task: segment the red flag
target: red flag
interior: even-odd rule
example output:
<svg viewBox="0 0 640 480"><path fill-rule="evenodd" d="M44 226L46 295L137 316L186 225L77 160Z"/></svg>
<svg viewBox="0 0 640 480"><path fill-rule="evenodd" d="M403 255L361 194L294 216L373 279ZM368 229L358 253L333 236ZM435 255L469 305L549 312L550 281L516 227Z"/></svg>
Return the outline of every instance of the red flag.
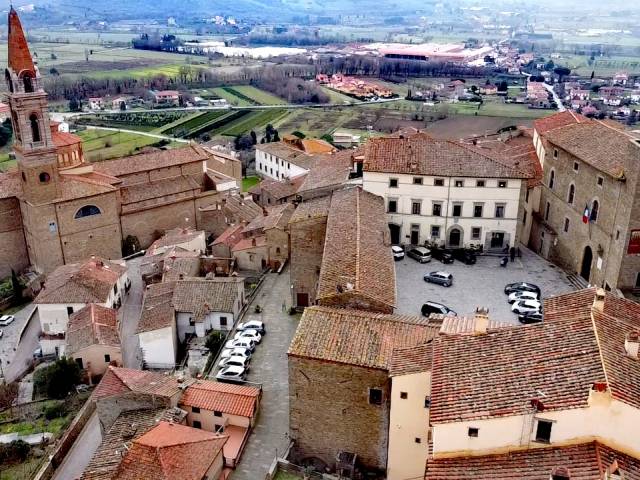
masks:
<svg viewBox="0 0 640 480"><path fill-rule="evenodd" d="M585 208L582 219L583 223L587 224L589 222L590 214L588 207L588 203L586 206L585 204Z"/></svg>

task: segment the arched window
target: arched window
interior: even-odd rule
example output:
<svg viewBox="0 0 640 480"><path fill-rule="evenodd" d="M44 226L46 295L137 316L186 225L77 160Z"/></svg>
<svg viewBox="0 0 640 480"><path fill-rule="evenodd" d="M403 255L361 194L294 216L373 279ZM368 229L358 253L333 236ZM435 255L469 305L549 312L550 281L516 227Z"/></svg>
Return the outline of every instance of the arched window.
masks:
<svg viewBox="0 0 640 480"><path fill-rule="evenodd" d="M39 181L42 183L47 183L50 181L50 177L49 173L45 172L41 172L39 175Z"/></svg>
<svg viewBox="0 0 640 480"><path fill-rule="evenodd" d="M39 142L42 140L40 130L39 124L38 117L35 113L32 113L29 117L30 124L32 133L32 141L35 142Z"/></svg>
<svg viewBox="0 0 640 480"><path fill-rule="evenodd" d="M22 77L24 88L24 92L26 93L30 93L34 92L33 79L31 75L29 73L25 73Z"/></svg>
<svg viewBox="0 0 640 480"><path fill-rule="evenodd" d="M8 69L5 69L5 80L7 84L8 90L9 88L10 93L13 93L13 83L11 77L11 75Z"/></svg>
<svg viewBox="0 0 640 480"><path fill-rule="evenodd" d="M593 200L592 205L590 216L590 221L595 222L597 221L599 208L599 204L598 200Z"/></svg>
<svg viewBox="0 0 640 480"><path fill-rule="evenodd" d="M20 126L16 113L13 110L11 113L13 129L15 134L18 141L21 141L21 137Z"/></svg>
<svg viewBox="0 0 640 480"><path fill-rule="evenodd" d="M550 173L549 184L549 188L552 189L554 188L555 180L555 170L552 169Z"/></svg>
<svg viewBox="0 0 640 480"><path fill-rule="evenodd" d="M77 219L89 216L97 215L101 215L101 211L97 206L93 205L86 205L79 209L76 213L74 218Z"/></svg>
<svg viewBox="0 0 640 480"><path fill-rule="evenodd" d="M575 185L573 184L572 183L569 187L567 202L572 205L574 204L575 194Z"/></svg>

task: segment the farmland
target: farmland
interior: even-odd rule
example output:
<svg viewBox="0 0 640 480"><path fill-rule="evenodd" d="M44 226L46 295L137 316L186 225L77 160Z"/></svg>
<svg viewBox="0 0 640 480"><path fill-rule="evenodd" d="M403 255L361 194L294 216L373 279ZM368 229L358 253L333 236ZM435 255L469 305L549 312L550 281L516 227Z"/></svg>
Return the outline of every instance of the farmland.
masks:
<svg viewBox="0 0 640 480"><path fill-rule="evenodd" d="M228 116L231 112L224 110L215 110L188 117L185 121L171 124L168 128L164 128L160 130L160 133L167 135L178 137L186 137L190 138L205 130L211 124L222 117Z"/></svg>
<svg viewBox="0 0 640 480"><path fill-rule="evenodd" d="M236 121L231 123L223 129L220 129L218 133L225 136L237 136L245 134L260 127L266 126L268 124L272 124L276 121L286 116L288 112L284 109L270 109L268 110L263 110L253 111L250 115L243 117Z"/></svg>
<svg viewBox="0 0 640 480"><path fill-rule="evenodd" d="M103 115L99 114L79 117L75 122L79 124L85 124L98 126L113 127L148 132L160 127L166 128L166 125L182 121L188 115L187 112L175 111L160 111L151 113L147 112L142 113L138 113L134 111L129 111L116 114Z"/></svg>
<svg viewBox="0 0 640 480"><path fill-rule="evenodd" d="M134 154L142 148L159 143L158 139L156 138L125 132L119 132L95 130L86 130L77 133L83 140L83 148L86 159L91 162L101 161L125 156Z"/></svg>

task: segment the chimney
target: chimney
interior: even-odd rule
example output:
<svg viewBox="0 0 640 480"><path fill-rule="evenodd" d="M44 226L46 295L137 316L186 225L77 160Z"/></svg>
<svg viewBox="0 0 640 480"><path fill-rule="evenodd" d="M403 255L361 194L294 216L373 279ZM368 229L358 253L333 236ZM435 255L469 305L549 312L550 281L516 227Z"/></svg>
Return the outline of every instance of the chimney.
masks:
<svg viewBox="0 0 640 480"><path fill-rule="evenodd" d="M487 331L489 323L488 308L482 307L477 307L474 316L474 334L485 334Z"/></svg>
<svg viewBox="0 0 640 480"><path fill-rule="evenodd" d="M262 206L263 217L264 215L265 217L268 216L268 212L266 208L267 207Z"/></svg>
<svg viewBox="0 0 640 480"><path fill-rule="evenodd" d="M640 336L638 331L634 331L627 333L625 340L625 350L628 356L635 359L638 359L639 349L640 346L639 339Z"/></svg>
<svg viewBox="0 0 640 480"><path fill-rule="evenodd" d="M605 290L601 288L597 288L593 304L593 308L599 312L603 312L606 294Z"/></svg>

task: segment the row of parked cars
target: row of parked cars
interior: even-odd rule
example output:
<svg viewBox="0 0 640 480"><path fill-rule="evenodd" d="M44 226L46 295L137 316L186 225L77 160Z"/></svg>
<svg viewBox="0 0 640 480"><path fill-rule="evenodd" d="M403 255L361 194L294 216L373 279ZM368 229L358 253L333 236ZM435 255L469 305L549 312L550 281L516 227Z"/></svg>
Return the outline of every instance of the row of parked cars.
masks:
<svg viewBox="0 0 640 480"><path fill-rule="evenodd" d="M511 305L511 310L518 315L518 320L522 323L534 323L541 322L543 318L541 295L541 290L537 285L526 282L515 283L507 284L504 289L504 293L508 296L508 301Z"/></svg>
<svg viewBox="0 0 640 480"><path fill-rule="evenodd" d="M472 265L476 263L476 253L472 250L463 248L453 249L419 247L413 247L406 252L402 246L391 246L394 260L398 261L404 259L405 255L421 263L429 263L433 258L445 264L453 263L455 259L468 265Z"/></svg>
<svg viewBox="0 0 640 480"><path fill-rule="evenodd" d="M261 341L266 332L263 322L255 320L251 320L237 325L234 338L226 342L220 356L220 359L218 364L219 370L216 375L216 379L221 382L238 383L244 382L250 369L250 361L256 347Z"/></svg>

